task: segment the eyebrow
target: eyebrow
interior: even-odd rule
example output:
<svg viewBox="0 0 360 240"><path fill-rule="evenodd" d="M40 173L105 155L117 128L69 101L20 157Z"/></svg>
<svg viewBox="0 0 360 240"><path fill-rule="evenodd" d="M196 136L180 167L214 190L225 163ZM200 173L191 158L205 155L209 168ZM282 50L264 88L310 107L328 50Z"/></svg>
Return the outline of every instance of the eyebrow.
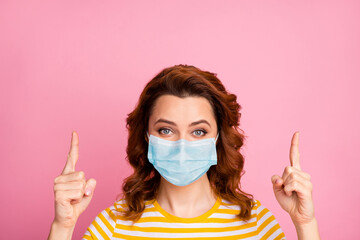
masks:
<svg viewBox="0 0 360 240"><path fill-rule="evenodd" d="M171 125L176 126L176 122L175 124L174 122L164 119L161 118L157 120L154 124L155 126L158 123L166 123ZM205 123L206 124L210 126L208 127L211 127L210 123L207 121L203 119L196 121L191 123L190 125L189 123L189 126L193 126L197 125L201 123Z"/></svg>

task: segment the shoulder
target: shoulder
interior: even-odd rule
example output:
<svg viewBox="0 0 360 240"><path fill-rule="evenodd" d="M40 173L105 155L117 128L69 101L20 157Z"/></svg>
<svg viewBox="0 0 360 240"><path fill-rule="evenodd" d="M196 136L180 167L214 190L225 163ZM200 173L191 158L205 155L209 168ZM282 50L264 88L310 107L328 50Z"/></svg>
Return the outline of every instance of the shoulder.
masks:
<svg viewBox="0 0 360 240"><path fill-rule="evenodd" d="M263 221L268 219L275 220L275 218L273 214L272 214L268 208L261 204L262 203L258 200L253 200L253 203L252 214L256 216L258 222L259 220Z"/></svg>
<svg viewBox="0 0 360 240"><path fill-rule="evenodd" d="M112 207L111 205L112 211L117 218L121 217L123 212L127 210L128 206L128 204L125 198L123 198L119 200L115 201ZM147 208L153 204L154 200L144 200L145 208Z"/></svg>
<svg viewBox="0 0 360 240"><path fill-rule="evenodd" d="M262 205L260 201L258 200L254 200L253 199L254 203L252 210L252 216L257 219L256 220L257 230L259 235L266 238L267 239L285 239L285 236L278 222L275 217L271 212L269 209Z"/></svg>
<svg viewBox="0 0 360 240"><path fill-rule="evenodd" d="M117 219L121 218L122 213L124 210L125 205L126 207L126 203L124 199L119 199L121 200L116 201L110 206L100 212L95 218L87 229L83 237L83 239L106 239L112 236L113 235Z"/></svg>
<svg viewBox="0 0 360 240"><path fill-rule="evenodd" d="M268 207L267 209L264 205L263 206L259 200L253 200L253 204L252 211L253 214L256 214L257 217L260 217L269 212Z"/></svg>
<svg viewBox="0 0 360 240"><path fill-rule="evenodd" d="M256 217L256 221L257 221L263 217L268 215L272 215L270 211L264 206L263 206L259 200L252 200L251 217L251 218L253 222ZM222 199L220 208L225 208L234 210L238 211L236 213L237 215L240 211L241 207L238 205L228 201L224 199Z"/></svg>
<svg viewBox="0 0 360 240"><path fill-rule="evenodd" d="M252 200L251 217L252 218L256 217L260 217L269 212L269 210L261 204L259 200ZM238 214L240 210L240 206L229 201L224 199L222 199L221 202L221 208L226 208L235 210L239 211L237 212Z"/></svg>

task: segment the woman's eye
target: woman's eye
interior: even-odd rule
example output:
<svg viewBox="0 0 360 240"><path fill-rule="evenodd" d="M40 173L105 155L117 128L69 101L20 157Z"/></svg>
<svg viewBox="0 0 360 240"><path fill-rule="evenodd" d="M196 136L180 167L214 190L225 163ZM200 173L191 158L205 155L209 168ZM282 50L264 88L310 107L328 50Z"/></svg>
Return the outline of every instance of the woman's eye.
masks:
<svg viewBox="0 0 360 240"><path fill-rule="evenodd" d="M159 129L159 133L162 134L167 135L171 133L171 130L169 129Z"/></svg>
<svg viewBox="0 0 360 240"><path fill-rule="evenodd" d="M197 136L202 136L206 134L207 133L203 130L195 130L193 133Z"/></svg>

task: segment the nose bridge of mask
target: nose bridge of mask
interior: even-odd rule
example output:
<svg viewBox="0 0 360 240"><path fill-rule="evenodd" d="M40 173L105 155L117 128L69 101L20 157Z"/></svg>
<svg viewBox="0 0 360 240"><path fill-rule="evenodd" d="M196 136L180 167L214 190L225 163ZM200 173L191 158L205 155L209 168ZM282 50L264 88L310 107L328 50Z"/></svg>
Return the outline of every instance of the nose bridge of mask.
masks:
<svg viewBox="0 0 360 240"><path fill-rule="evenodd" d="M216 138L215 139L215 143L217 143L217 140L219 136L219 132L218 131ZM150 138L150 136L148 132L147 131L147 136L149 140Z"/></svg>

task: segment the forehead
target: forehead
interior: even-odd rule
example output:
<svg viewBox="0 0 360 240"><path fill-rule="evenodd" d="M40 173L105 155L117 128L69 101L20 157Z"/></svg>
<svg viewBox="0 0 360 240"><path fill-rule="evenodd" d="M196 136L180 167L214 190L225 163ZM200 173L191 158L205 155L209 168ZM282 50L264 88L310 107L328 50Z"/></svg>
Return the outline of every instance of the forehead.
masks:
<svg viewBox="0 0 360 240"><path fill-rule="evenodd" d="M170 95L161 95L155 102L152 112L150 116L150 121L154 118L167 118L167 119L175 122L180 120L191 121L195 121L202 118L215 121L214 111L210 103L206 98L202 97L192 96L181 98L176 96Z"/></svg>

